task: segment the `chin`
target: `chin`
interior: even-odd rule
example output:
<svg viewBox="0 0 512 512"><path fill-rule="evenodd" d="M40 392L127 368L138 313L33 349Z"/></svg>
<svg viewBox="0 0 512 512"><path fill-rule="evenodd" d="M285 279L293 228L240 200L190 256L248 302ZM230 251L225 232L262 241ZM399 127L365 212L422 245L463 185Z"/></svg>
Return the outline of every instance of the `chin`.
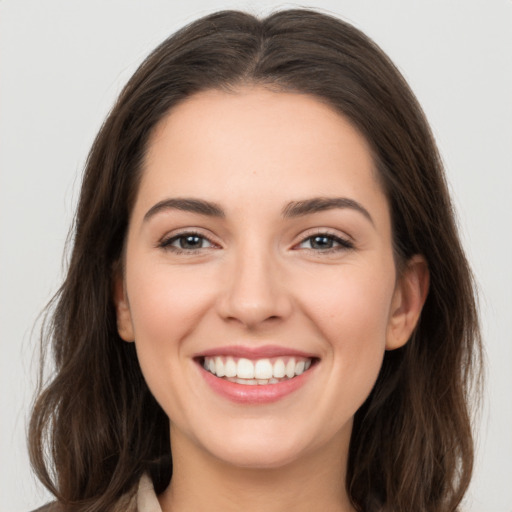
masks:
<svg viewBox="0 0 512 512"><path fill-rule="evenodd" d="M282 447L278 449L267 444L264 446L246 446L242 448L226 450L216 456L225 463L239 468L254 469L278 469L289 465L301 458L302 454L295 449L291 448L287 449Z"/></svg>
<svg viewBox="0 0 512 512"><path fill-rule="evenodd" d="M292 434L289 428L280 428L277 433L270 428L265 429L260 424L259 428L246 428L242 427L236 432L230 432L203 440L202 445L207 451L217 459L227 464L241 468L256 469L274 469L286 466L304 457L315 448L314 437L308 436L306 432Z"/></svg>

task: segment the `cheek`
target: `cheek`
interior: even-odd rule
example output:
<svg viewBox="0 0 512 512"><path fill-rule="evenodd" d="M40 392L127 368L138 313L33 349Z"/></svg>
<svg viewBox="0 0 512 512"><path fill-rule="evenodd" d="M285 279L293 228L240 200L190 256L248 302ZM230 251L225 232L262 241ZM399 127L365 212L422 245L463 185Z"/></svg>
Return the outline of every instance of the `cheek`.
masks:
<svg viewBox="0 0 512 512"><path fill-rule="evenodd" d="M385 349L387 330L394 287L394 267L388 272L368 272L368 268L360 269L354 267L338 272L336 276L330 276L324 280L324 287L318 279L314 287L309 287L309 292L304 297L304 309L324 339L328 341L326 348L329 352L328 360L332 361L333 373L340 381L339 386L349 385L353 391L355 403L363 401L371 390L380 370Z"/></svg>
<svg viewBox="0 0 512 512"><path fill-rule="evenodd" d="M163 338L168 341L180 339L193 324L197 318L210 304L213 292L213 283L209 276L189 268L177 267L172 267L164 265L155 265L150 269L144 266L134 269L127 284L128 297L130 298L130 309L135 332L135 338L152 340L157 343Z"/></svg>
<svg viewBox="0 0 512 512"><path fill-rule="evenodd" d="M329 338L337 338L336 332L346 337L346 341L351 340L362 342L367 339L369 334L373 333L372 338L381 338L384 343L394 289L394 270L386 272L377 270L369 273L368 268L359 268L352 266L315 280L315 286L308 286L307 293L303 293L304 301L313 316L318 319L315 323L329 333Z"/></svg>
<svg viewBox="0 0 512 512"><path fill-rule="evenodd" d="M153 264L153 266L140 265L131 269L130 277L127 283L127 290L130 301L130 309L138 356L141 367L151 387L151 381L176 366L184 355L182 342L196 326L211 304L213 292L211 281L204 276L186 269ZM160 378L169 378L163 374Z"/></svg>
<svg viewBox="0 0 512 512"><path fill-rule="evenodd" d="M180 398L187 395L184 387L183 372L189 362L190 349L185 342L187 337L198 325L211 304L213 288L203 274L186 269L148 263L148 265L134 265L128 273L127 290L134 333L137 355L142 372L150 390L170 418L182 418L186 413L187 403Z"/></svg>

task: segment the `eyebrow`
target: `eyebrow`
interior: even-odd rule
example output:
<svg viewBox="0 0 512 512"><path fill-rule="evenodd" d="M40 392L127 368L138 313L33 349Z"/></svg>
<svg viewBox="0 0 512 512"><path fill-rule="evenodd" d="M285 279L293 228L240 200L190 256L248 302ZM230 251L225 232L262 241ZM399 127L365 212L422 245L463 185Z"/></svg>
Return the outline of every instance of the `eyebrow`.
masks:
<svg viewBox="0 0 512 512"><path fill-rule="evenodd" d="M144 217L144 221L148 220L156 214L166 210L172 210L172 209L196 213L202 215L223 218L225 214L221 207L215 203L203 200L190 198L168 198L157 203L148 210Z"/></svg>
<svg viewBox="0 0 512 512"><path fill-rule="evenodd" d="M286 218L299 217L327 210L335 209L339 208L344 209L352 209L360 213L369 220L372 225L375 225L371 216L367 209L363 207L360 203L350 198L338 197L318 197L305 200L289 202L283 210L282 215Z"/></svg>
<svg viewBox="0 0 512 512"><path fill-rule="evenodd" d="M324 211L334 209L353 209L360 213L369 220L373 226L374 222L369 212L359 203L353 199L341 197L317 197L315 198L290 202L282 209L282 217L289 218L299 217ZM173 209L190 212L212 217L223 218L226 216L224 210L216 203L204 200L192 198L167 198L157 203L148 210L144 217L145 222L160 212Z"/></svg>

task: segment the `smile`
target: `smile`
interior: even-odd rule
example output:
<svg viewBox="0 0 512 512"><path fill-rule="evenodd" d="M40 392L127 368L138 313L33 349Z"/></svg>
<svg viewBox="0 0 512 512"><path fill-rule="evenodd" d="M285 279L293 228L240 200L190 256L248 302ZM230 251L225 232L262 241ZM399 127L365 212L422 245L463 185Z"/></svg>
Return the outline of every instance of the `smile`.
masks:
<svg viewBox="0 0 512 512"><path fill-rule="evenodd" d="M320 366L321 359L315 354L276 345L254 346L231 346L213 348L202 352L193 357L202 377L209 388L216 394L237 404L252 405L265 404L275 402L297 392L309 382Z"/></svg>
<svg viewBox="0 0 512 512"><path fill-rule="evenodd" d="M280 383L294 378L302 374L310 368L312 363L312 358L300 357L282 357L264 358L253 360L245 358L238 358L227 356L208 356L203 359L203 366L205 370L214 375L227 381L244 385L271 385Z"/></svg>

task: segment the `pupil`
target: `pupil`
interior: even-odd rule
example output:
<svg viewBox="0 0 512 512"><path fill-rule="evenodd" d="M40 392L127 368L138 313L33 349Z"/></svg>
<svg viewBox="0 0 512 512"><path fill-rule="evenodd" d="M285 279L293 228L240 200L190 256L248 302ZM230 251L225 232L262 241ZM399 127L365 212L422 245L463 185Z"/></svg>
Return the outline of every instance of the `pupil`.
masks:
<svg viewBox="0 0 512 512"><path fill-rule="evenodd" d="M201 237L200 237L196 235L188 235L190 236L185 236L180 239L180 247L184 249L199 248L201 247Z"/></svg>
<svg viewBox="0 0 512 512"><path fill-rule="evenodd" d="M324 249L332 248L332 240L330 237L324 236L314 236L312 240L312 244L311 244L313 248Z"/></svg>

